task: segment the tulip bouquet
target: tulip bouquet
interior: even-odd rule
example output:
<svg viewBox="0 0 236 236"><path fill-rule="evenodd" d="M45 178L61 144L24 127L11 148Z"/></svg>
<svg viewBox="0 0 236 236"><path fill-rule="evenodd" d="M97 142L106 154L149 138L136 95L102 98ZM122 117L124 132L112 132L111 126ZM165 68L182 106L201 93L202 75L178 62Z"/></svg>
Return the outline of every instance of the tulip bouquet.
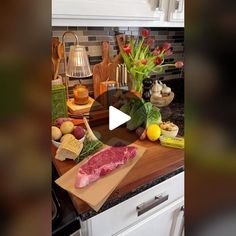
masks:
<svg viewBox="0 0 236 236"><path fill-rule="evenodd" d="M128 71L132 76L133 89L140 93L142 92L142 82L144 78L149 78L152 73L161 73L167 67L172 67L179 68L183 67L183 61L178 61L172 64L168 64L164 62L165 57L172 54L171 48L171 44L167 42L163 43L162 47L158 47L151 49L154 42L154 39L150 37L150 31L146 29L142 29L142 37L136 39L131 36L128 40L120 49L121 54L125 63Z"/></svg>

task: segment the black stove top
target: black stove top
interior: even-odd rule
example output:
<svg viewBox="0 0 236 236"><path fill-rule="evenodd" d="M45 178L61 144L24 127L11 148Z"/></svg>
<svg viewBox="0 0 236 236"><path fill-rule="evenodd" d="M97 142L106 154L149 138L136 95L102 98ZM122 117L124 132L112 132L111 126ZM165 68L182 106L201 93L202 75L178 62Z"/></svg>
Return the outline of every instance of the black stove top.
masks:
<svg viewBox="0 0 236 236"><path fill-rule="evenodd" d="M59 177L56 170L54 166L52 164L52 235L55 236L66 236L71 234L75 232L80 229L80 220L77 212L73 205L71 200L67 192L55 184L54 181L55 180Z"/></svg>

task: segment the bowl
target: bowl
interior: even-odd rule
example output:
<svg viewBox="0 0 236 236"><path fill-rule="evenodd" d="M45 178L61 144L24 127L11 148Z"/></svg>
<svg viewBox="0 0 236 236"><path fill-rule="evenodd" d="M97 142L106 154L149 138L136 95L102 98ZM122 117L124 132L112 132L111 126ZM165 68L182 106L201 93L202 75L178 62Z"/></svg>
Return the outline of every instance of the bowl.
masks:
<svg viewBox="0 0 236 236"><path fill-rule="evenodd" d="M168 96L158 97L154 99L151 96L151 102L154 106L159 107L163 107L167 106L173 101L174 97L174 93L172 92L170 92L170 94Z"/></svg>
<svg viewBox="0 0 236 236"><path fill-rule="evenodd" d="M52 139L52 143L56 148L60 148L59 147L61 143L61 142L53 140ZM85 138L85 135L83 138L79 139L79 141L83 142Z"/></svg>
<svg viewBox="0 0 236 236"><path fill-rule="evenodd" d="M178 133L179 129L177 126L177 129L172 131L168 131L163 129L161 129L161 134L165 136L174 137L176 137Z"/></svg>
<svg viewBox="0 0 236 236"><path fill-rule="evenodd" d="M56 147L58 148L60 146L61 142L59 141L52 140L52 144ZM86 134L86 130L84 129L85 134L83 138L79 139L79 141L83 142L85 138Z"/></svg>
<svg viewBox="0 0 236 236"><path fill-rule="evenodd" d="M173 123L169 121L168 122L164 122L159 125L161 129L161 134L165 136L174 137L176 137L178 133L179 129L179 127ZM170 129L172 130L167 130Z"/></svg>

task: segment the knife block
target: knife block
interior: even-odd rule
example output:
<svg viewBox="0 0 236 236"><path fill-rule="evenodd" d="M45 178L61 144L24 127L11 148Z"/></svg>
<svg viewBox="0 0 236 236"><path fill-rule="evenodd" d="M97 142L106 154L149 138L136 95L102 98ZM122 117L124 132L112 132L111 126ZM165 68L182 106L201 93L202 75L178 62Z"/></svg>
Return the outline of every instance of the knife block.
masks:
<svg viewBox="0 0 236 236"><path fill-rule="evenodd" d="M106 108L110 105L111 101L110 94L112 93L109 91L117 89L116 88L115 86L116 82L114 81L103 81L105 82L100 82L100 94L99 99L100 97L100 103Z"/></svg>

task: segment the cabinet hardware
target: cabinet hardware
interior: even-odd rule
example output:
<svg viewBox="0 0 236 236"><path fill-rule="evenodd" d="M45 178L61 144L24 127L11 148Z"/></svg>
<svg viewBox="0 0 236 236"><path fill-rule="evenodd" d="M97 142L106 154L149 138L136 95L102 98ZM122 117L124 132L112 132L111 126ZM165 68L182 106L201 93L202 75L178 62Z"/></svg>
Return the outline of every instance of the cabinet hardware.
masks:
<svg viewBox="0 0 236 236"><path fill-rule="evenodd" d="M165 196L160 195L162 196L155 196L154 200L151 201L146 203L143 203L136 207L137 211L137 215L139 216L145 213L155 207L168 200L169 195L163 195Z"/></svg>
<svg viewBox="0 0 236 236"><path fill-rule="evenodd" d="M175 3L175 10L179 10L180 3L179 0L176 0Z"/></svg>
<svg viewBox="0 0 236 236"><path fill-rule="evenodd" d="M184 234L184 210L185 210L183 205L180 209L181 212L183 212L181 226L180 227L179 236L183 236Z"/></svg>
<svg viewBox="0 0 236 236"><path fill-rule="evenodd" d="M160 11L162 11L162 0L156 0L156 9Z"/></svg>

